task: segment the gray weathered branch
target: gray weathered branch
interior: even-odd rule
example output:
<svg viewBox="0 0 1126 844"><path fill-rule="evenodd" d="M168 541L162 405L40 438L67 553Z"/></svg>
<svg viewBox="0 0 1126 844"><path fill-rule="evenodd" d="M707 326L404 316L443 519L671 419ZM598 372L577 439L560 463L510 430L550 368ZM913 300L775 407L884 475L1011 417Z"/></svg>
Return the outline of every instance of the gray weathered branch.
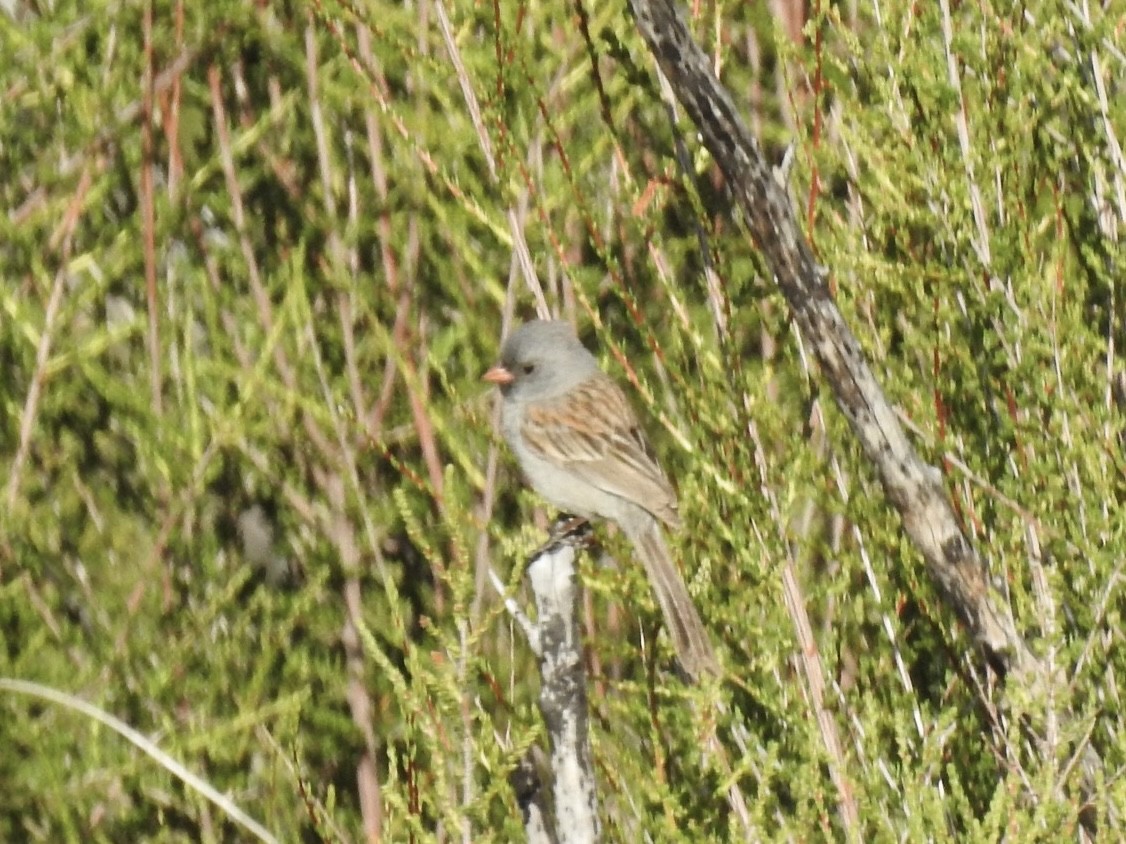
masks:
<svg viewBox="0 0 1126 844"><path fill-rule="evenodd" d="M629 0L639 29L679 100L702 135L705 145L726 177L728 187L745 216L748 230L773 273L805 341L813 348L822 371L863 450L877 472L887 496L901 516L905 530L922 555L940 593L964 624L989 663L1000 672L1042 673L1039 664L1016 629L1003 601L991 589L984 565L962 531L941 481L940 471L923 462L912 447L826 286L826 271L815 263L810 248L796 223L786 191L777 184L756 140L742 122L728 93L714 75L708 58L692 39L673 0Z"/></svg>
<svg viewBox="0 0 1126 844"><path fill-rule="evenodd" d="M581 528L555 538L532 558L527 570L527 576L534 593L537 610L536 622L541 678L540 707L550 739L554 838L558 841L583 843L598 841L601 832L596 788L588 730L588 711L580 629L577 615L579 587L575 569L576 550L590 530L584 522Z"/></svg>
<svg viewBox="0 0 1126 844"><path fill-rule="evenodd" d="M1045 697L1057 680L1035 656L1017 630L1003 598L991 587L984 564L962 531L941 481L941 473L918 457L824 283L827 271L815 263L810 248L796 223L786 191L777 183L756 141L738 115L730 95L713 74L709 60L693 40L673 0L629 0L638 27L681 104L685 108L724 175L731 192L745 216L748 230L772 271L806 343L813 348L822 371L865 454L875 468L887 496L902 518L904 529L922 555L943 599L963 622L988 664L1036 696ZM1085 740L1077 750L1086 794L1092 795L1103 763ZM1094 831L1093 821L1084 818L1086 832Z"/></svg>

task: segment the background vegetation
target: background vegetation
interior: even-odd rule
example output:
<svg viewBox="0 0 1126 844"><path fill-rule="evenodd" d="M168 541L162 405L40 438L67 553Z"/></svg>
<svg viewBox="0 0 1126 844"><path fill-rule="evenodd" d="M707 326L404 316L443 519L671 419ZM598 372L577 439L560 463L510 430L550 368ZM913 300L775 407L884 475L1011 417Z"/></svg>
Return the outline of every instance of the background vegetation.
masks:
<svg viewBox="0 0 1126 844"><path fill-rule="evenodd" d="M938 598L836 411L692 129L667 102L624 3L479 3L23 2L0 3L0 637L0 677L36 682L92 703L140 730L284 840L519 840L524 836L509 774L541 735L533 657L488 583L490 566L520 599L523 558L542 540L542 518L495 436L493 398L480 382L508 320L533 315L537 296L569 318L633 395L680 493L687 530L675 542L729 672L721 732L762 840L835 840L845 835L803 656L820 664L864 840L1073 840L1083 810L1117 839L1126 805L1121 685L1124 555L1122 227L1126 218L1123 10L1090 4L811 3L804 32L788 26L784 4L692 4L693 28L775 161L792 144L791 192L842 308L927 459L940 468L959 513L1038 654L1058 669L1058 685L1000 717L996 684ZM727 840L745 835L723 798L725 779L700 749L701 694L678 683L647 586L610 530L605 554L584 564L593 742L608 840ZM245 834L224 813L97 721L8 685L0 696L0 841L236 840ZM780 579L796 571L817 650L802 654ZM1087 741L1102 755L1105 776L1085 794L1072 755Z"/></svg>

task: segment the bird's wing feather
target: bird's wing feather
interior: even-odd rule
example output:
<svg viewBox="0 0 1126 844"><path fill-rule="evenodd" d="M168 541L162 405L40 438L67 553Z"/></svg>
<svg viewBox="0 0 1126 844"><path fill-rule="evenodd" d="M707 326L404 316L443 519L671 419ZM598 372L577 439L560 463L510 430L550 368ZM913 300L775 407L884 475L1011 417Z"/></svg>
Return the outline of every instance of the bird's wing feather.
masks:
<svg viewBox="0 0 1126 844"><path fill-rule="evenodd" d="M577 386L560 398L532 403L526 406L522 429L525 446L542 457L572 472L580 478L605 491L637 504L671 526L679 525L676 494L653 456L646 439L624 394L607 376L599 374Z"/></svg>

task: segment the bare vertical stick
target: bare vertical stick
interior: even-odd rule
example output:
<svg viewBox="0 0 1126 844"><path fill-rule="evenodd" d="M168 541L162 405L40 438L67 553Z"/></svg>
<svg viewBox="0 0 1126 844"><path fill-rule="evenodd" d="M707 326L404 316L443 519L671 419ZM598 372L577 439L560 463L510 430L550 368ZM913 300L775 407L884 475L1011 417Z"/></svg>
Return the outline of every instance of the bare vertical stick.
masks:
<svg viewBox="0 0 1126 844"><path fill-rule="evenodd" d="M534 594L537 608L537 634L541 679L540 706L551 744L550 762L553 776L555 840L580 843L598 841L601 832L588 729L588 712L580 633L577 615L579 585L574 566L576 551L590 531L585 521L580 527L557 535L533 556L527 568L527 575Z"/></svg>

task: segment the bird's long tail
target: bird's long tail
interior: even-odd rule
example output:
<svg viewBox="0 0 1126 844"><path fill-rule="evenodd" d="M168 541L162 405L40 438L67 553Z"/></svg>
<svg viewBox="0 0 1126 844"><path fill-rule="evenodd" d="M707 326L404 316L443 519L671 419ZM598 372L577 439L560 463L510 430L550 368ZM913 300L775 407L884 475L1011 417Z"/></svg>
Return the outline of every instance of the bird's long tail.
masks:
<svg viewBox="0 0 1126 844"><path fill-rule="evenodd" d="M711 641L677 566L663 538L659 523L653 518L637 529L627 531L646 572L662 611L680 663L693 680L698 682L706 675L718 676L721 672L719 661Z"/></svg>

